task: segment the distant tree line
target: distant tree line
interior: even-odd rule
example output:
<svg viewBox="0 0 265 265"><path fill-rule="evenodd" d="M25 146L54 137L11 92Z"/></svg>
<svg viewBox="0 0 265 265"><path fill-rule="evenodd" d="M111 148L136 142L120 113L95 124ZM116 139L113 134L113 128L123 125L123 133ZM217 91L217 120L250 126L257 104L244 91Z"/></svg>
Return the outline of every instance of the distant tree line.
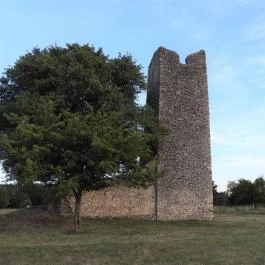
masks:
<svg viewBox="0 0 265 265"><path fill-rule="evenodd" d="M264 177L259 177L252 182L248 180L242 178L237 181L230 181L227 186L227 190L222 192L218 192L217 186L213 181L213 202L214 206L229 206L252 205L255 207L259 205L265 205L265 181ZM53 191L49 186L37 183L28 183L23 185L21 184L12 184L0 185L0 208L22 208L30 206L41 206L45 209L49 203L54 197Z"/></svg>
<svg viewBox="0 0 265 265"><path fill-rule="evenodd" d="M248 205L252 205L255 207L258 205L265 205L265 181L264 177L259 177L253 181L247 180L242 178L237 181L230 181L227 187L227 191L223 192L217 192L217 185L213 184L213 202L214 206L231 206Z"/></svg>
<svg viewBox="0 0 265 265"><path fill-rule="evenodd" d="M52 193L50 188L41 184L35 183L26 183L28 184L20 185L9 184L5 185L0 185L0 208L23 208L33 206L42 206L46 208L52 197Z"/></svg>

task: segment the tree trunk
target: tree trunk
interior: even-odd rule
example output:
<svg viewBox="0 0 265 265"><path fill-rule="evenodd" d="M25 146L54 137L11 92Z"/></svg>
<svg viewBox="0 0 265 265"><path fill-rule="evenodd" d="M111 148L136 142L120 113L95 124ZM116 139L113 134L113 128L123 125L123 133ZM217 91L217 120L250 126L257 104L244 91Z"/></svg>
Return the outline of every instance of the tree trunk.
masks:
<svg viewBox="0 0 265 265"><path fill-rule="evenodd" d="M75 201L76 202L75 204L74 223L75 221L75 230L76 232L80 232L81 228L81 220L80 211L81 205L82 191L77 190L79 191L75 192L74 191Z"/></svg>

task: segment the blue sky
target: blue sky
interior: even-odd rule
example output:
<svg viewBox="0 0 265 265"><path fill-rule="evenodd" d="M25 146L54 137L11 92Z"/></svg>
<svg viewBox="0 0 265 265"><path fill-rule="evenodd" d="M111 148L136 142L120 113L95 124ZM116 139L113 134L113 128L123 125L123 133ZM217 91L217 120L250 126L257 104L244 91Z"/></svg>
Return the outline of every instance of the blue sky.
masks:
<svg viewBox="0 0 265 265"><path fill-rule="evenodd" d="M98 1L86 0L65 1L0 0L1 13L0 20L1 29L0 48L0 73L7 67L13 65L19 56L36 46L42 48L53 44L62 45L75 42L82 44L88 43L98 47L103 47L104 51L112 57L116 56L119 52L124 53L129 52L144 68L145 74L153 53L160 45L178 52L183 63L187 55L202 49L206 50L208 70L208 79L210 106L213 180L217 183L219 190L225 190L228 180L235 180L241 177L252 179L265 174L265 53L265 0L183 0L112 0ZM144 101L144 94L139 100Z"/></svg>

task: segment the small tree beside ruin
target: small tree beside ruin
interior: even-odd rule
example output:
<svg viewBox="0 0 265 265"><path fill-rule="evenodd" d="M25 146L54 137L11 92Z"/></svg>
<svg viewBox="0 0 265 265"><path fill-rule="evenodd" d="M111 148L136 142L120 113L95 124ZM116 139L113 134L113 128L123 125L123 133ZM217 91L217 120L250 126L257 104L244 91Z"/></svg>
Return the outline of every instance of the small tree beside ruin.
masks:
<svg viewBox="0 0 265 265"><path fill-rule="evenodd" d="M0 81L0 119L1 123L0 150L1 159L8 178L23 183L37 181L54 185L57 196L74 195L76 203L75 210L75 225L76 231L80 231L80 207L83 190L97 190L119 182L123 182L135 187L145 187L155 182L159 175L155 170L154 160L155 152L154 146L158 139L159 132L154 115L148 107L141 107L135 103L136 95L145 88L145 80L140 67L129 55L120 55L113 60L104 55L102 49L96 49L87 45L82 46L75 44L64 47L50 47L42 50L37 48L19 58L13 67L8 68Z"/></svg>

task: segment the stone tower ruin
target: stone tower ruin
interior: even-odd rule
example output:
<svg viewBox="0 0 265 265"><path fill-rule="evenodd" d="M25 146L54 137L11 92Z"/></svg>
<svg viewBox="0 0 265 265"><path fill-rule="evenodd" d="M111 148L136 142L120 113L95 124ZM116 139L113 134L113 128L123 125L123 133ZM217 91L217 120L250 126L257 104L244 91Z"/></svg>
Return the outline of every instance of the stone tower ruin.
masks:
<svg viewBox="0 0 265 265"><path fill-rule="evenodd" d="M159 123L167 129L167 134L158 147L158 167L165 169L165 175L159 180L157 184L146 189L139 189L129 188L122 185L85 193L82 198L81 207L81 215L89 217L122 217L167 220L181 220L188 219L207 220L213 218L210 139L206 60L204 50L190 55L186 59L186 64L180 64L178 53L160 47L154 54L149 67L147 102L155 111L158 116ZM63 214L66 210L66 205L62 204L59 208ZM73 200L69 199L70 209L74 209Z"/></svg>
<svg viewBox="0 0 265 265"><path fill-rule="evenodd" d="M168 132L158 149L159 168L164 168L166 172L165 176L160 179L157 185L156 192L157 201L156 208L157 219L165 220L186 219L211 219L213 215L212 200L211 160L208 97L207 74L205 52L201 51L190 55L186 58L186 64L181 64L177 53L160 47L154 54L149 67L148 78L148 84L147 103L154 109L158 116L159 123L166 128Z"/></svg>

